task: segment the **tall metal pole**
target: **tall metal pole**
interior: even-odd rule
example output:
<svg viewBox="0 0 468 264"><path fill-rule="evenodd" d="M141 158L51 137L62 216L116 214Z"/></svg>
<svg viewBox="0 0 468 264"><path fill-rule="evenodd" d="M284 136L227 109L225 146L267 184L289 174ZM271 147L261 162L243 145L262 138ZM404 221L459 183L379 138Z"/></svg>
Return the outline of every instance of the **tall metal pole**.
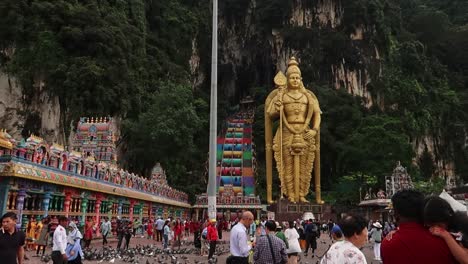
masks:
<svg viewBox="0 0 468 264"><path fill-rule="evenodd" d="M209 159L209 175L207 192L208 196L208 214L210 219L216 218L216 170L217 130L217 49L218 39L217 41L218 21L218 0L213 0L212 37L212 51L211 74L211 91L210 114L210 124Z"/></svg>

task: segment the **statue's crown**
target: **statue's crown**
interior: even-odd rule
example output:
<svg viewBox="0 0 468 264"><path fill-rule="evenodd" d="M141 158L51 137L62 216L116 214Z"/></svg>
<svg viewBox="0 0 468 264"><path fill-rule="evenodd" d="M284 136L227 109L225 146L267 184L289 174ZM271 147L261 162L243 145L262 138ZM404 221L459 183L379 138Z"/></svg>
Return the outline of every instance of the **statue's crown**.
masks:
<svg viewBox="0 0 468 264"><path fill-rule="evenodd" d="M287 76L289 76L294 73L301 75L301 72L298 66L299 64L296 59L295 57L291 57L288 63L288 67L286 73Z"/></svg>

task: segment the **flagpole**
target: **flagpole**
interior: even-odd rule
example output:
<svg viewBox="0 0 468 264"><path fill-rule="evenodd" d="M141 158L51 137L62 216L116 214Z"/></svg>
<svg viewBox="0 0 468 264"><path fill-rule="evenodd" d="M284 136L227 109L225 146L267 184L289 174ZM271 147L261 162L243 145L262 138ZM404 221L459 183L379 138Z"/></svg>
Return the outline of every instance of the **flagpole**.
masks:
<svg viewBox="0 0 468 264"><path fill-rule="evenodd" d="M218 12L218 0L213 0L212 37L212 51L211 74L211 90L210 113L210 124L209 147L209 175L207 191L208 199L208 215L210 219L216 218L216 170L217 130L217 56L218 58L217 50Z"/></svg>

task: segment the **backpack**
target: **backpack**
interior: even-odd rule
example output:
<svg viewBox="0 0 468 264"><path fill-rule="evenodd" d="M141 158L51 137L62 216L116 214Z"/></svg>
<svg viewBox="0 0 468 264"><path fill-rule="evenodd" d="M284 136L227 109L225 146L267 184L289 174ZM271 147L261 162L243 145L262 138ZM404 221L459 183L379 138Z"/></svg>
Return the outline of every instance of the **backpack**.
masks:
<svg viewBox="0 0 468 264"><path fill-rule="evenodd" d="M201 235L203 239L207 239L207 236L208 230L206 226L203 230Z"/></svg>

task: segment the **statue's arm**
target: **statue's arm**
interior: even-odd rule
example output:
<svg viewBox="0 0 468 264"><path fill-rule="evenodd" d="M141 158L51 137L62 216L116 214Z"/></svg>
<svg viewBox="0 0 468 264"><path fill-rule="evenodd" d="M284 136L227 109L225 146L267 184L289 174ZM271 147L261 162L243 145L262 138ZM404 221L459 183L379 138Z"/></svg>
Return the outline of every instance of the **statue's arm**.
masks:
<svg viewBox="0 0 468 264"><path fill-rule="evenodd" d="M316 131L318 131L320 127L321 119L321 111L318 104L318 101L314 103L313 109L314 113L312 123L313 124L312 129Z"/></svg>
<svg viewBox="0 0 468 264"><path fill-rule="evenodd" d="M266 106L267 112L270 118L271 118L275 119L279 117L280 110L277 104L278 100L278 95L276 94Z"/></svg>

